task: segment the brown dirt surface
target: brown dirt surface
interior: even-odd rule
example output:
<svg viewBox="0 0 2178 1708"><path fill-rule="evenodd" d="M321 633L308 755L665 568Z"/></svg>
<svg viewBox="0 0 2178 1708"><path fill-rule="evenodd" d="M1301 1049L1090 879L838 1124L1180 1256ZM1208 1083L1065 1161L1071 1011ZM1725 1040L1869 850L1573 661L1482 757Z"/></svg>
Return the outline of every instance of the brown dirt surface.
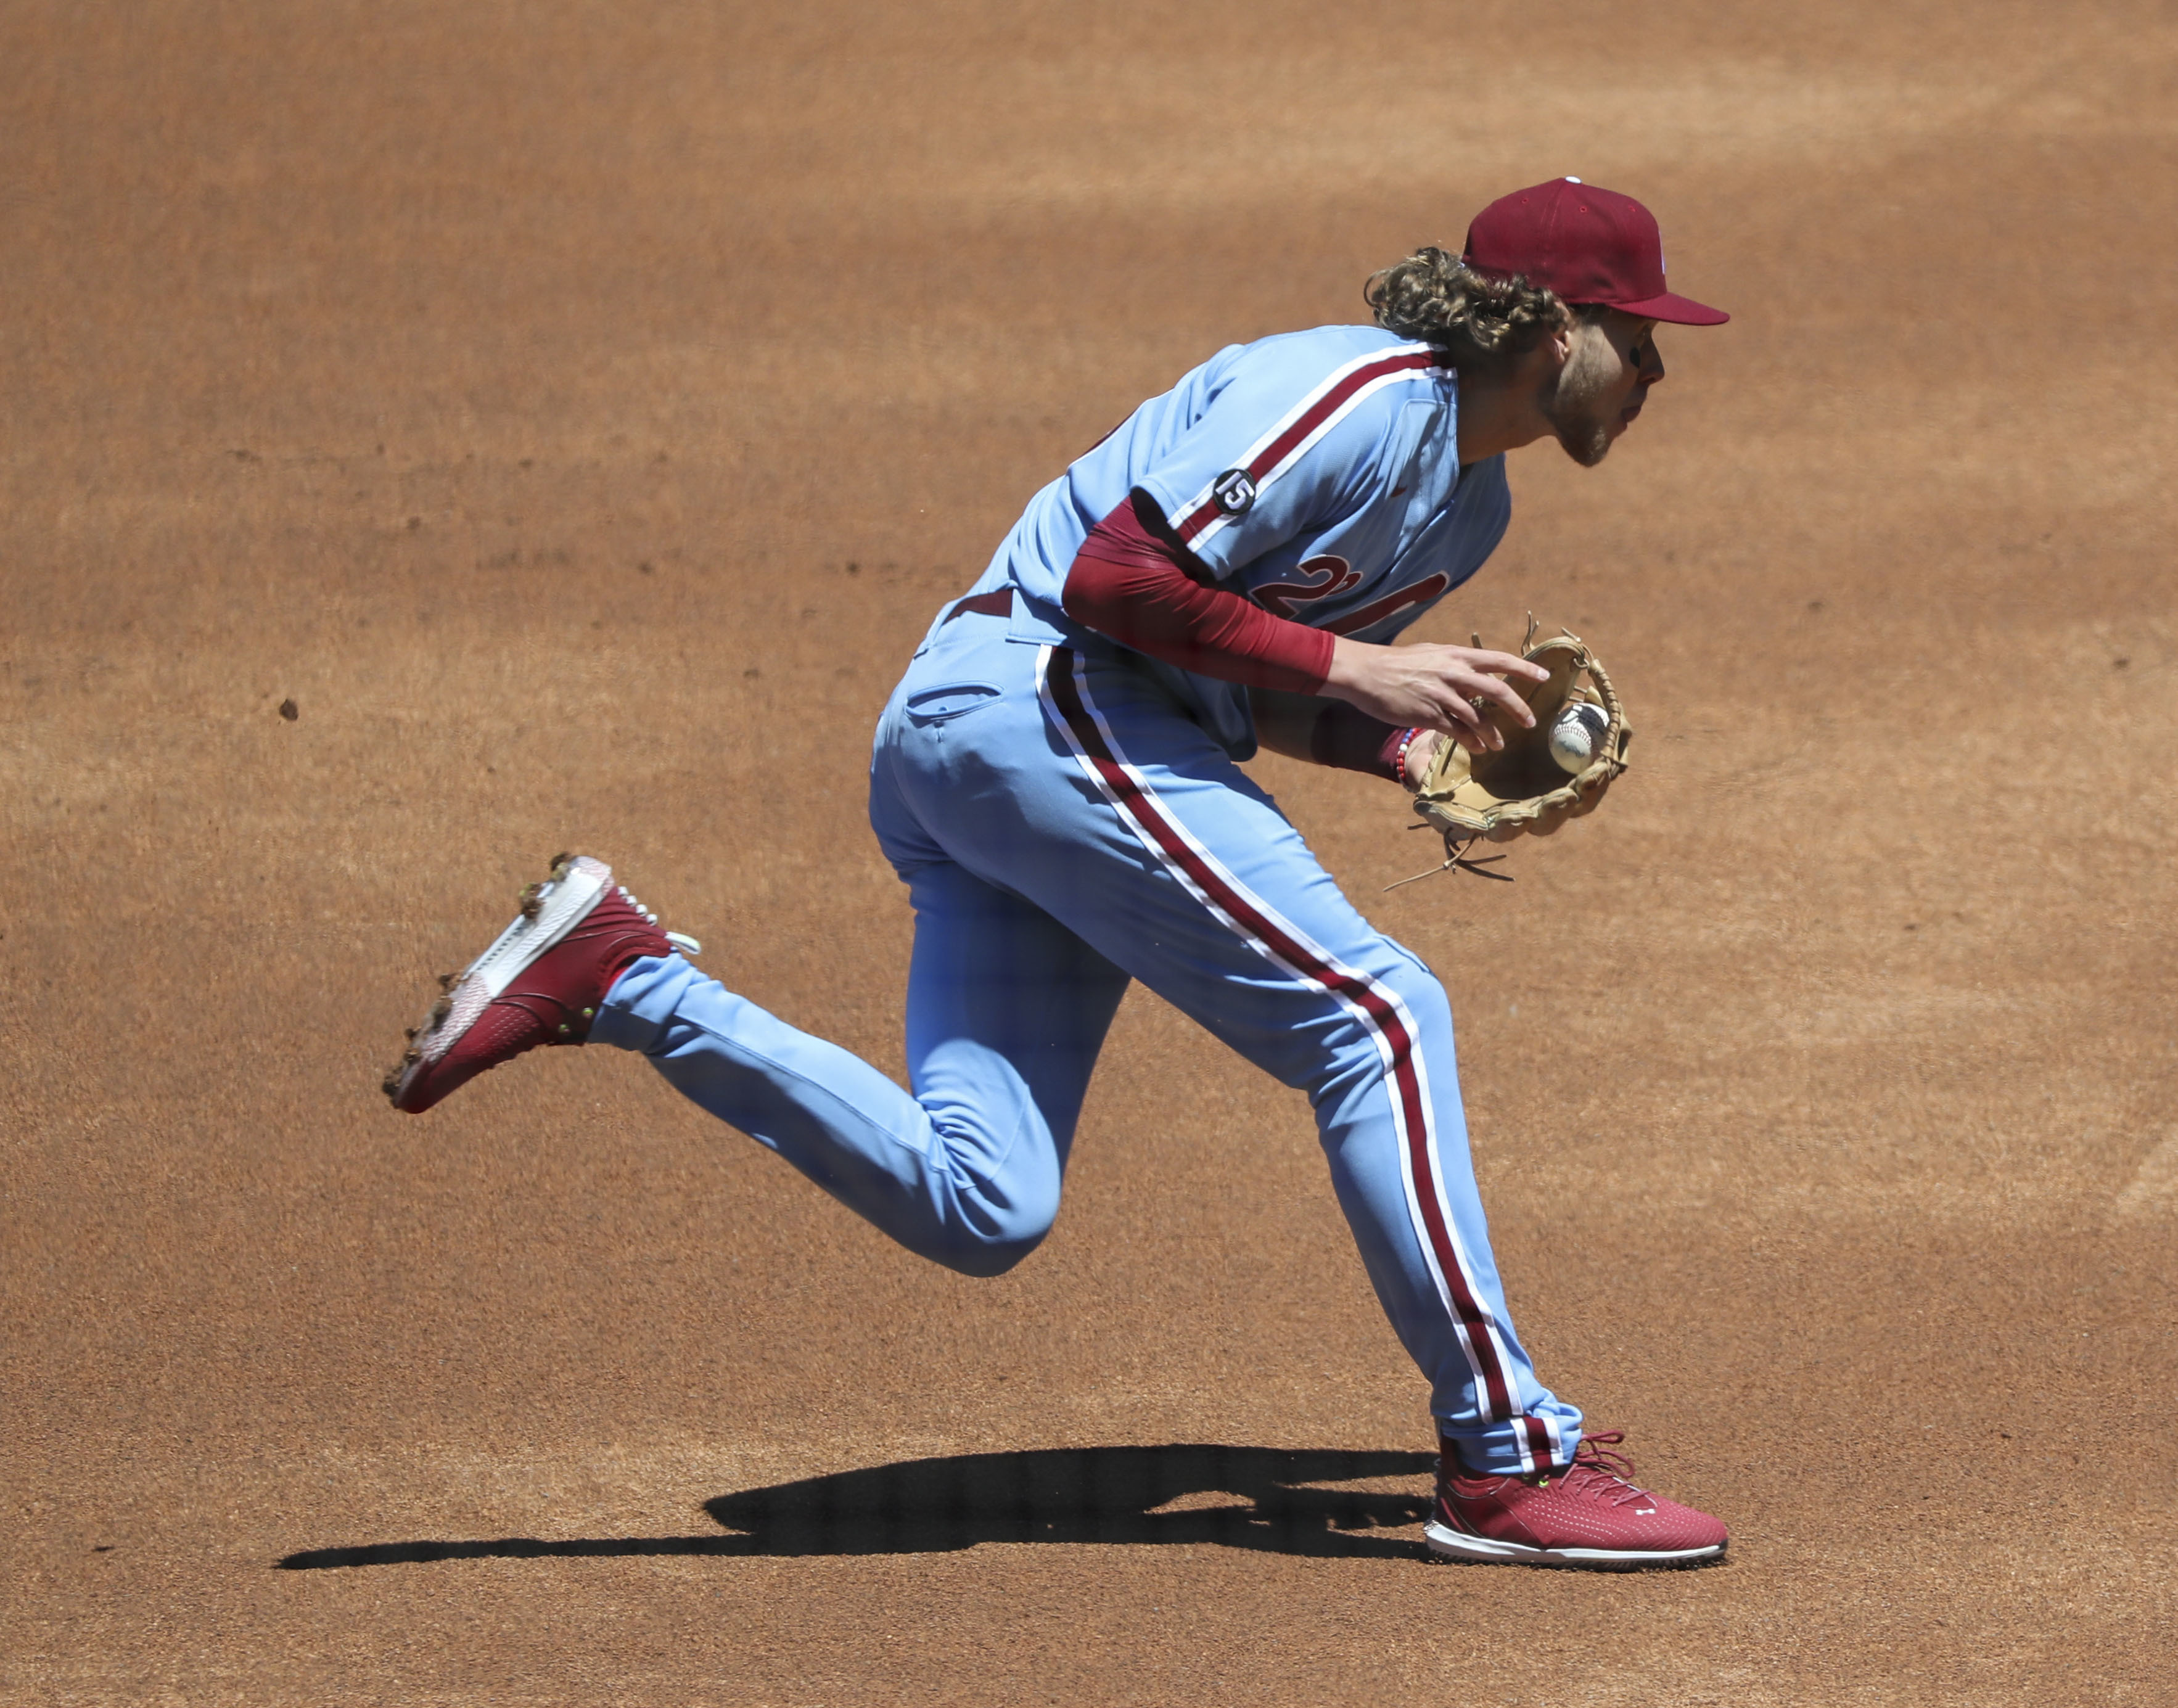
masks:
<svg viewBox="0 0 2178 1708"><path fill-rule="evenodd" d="M2178 648L2172 589L2178 27L2167 5L1750 8L1012 3L13 3L0 10L0 721L5 1130L0 1156L0 1698L19 1703L2150 1704L2175 1702L2173 1045ZM1675 286L1735 311L1727 329L1665 334L1671 378L1603 469L1520 452L1507 545L1422 632L1509 642L1530 609L1603 649L1638 726L1634 769L1595 818L1513 852L1519 883L1381 886L1422 863L1386 786L1267 759L1258 767L1345 886L1453 987L1479 1164L1514 1310L1546 1379L1628 1440L1648 1478L1732 1525L1726 1567L1628 1578L1430 1566L1420 1556L1424 1396L1366 1289L1300 1101L1136 995L1098 1072L1058 1230L1019 1272L971 1282L911 1258L620 1057L552 1051L414 1120L388 1112L376 1081L431 973L472 954L555 849L605 854L740 990L895 1070L909 913L863 822L860 762L873 715L934 607L967 585L1028 494L1132 406L1226 342L1356 315L1361 277L1511 187L1572 171L1660 211Z"/></svg>

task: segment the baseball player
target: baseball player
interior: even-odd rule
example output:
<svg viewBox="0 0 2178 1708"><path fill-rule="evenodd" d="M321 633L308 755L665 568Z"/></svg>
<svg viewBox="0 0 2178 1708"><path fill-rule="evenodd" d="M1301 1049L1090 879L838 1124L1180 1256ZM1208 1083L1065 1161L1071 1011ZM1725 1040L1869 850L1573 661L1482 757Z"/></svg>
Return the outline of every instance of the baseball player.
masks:
<svg viewBox="0 0 2178 1708"><path fill-rule="evenodd" d="M1666 290L1657 222L1633 200L1566 178L1506 195L1474 219L1462 256L1426 248L1369 282L1376 325L1327 326L1226 348L1148 402L1035 496L975 586L939 611L878 722L871 769L870 818L917 916L905 1021L911 1092L836 1046L796 1030L703 974L600 861L561 857L505 933L442 996L386 1087L397 1109L421 1113L482 1071L542 1043L604 1043L641 1054L696 1103L763 1143L907 1248L968 1275L996 1276L1022 1261L1051 1228L1086 1082L1125 988L1136 978L1312 1103L1337 1194L1390 1323L1428 1380L1442 1460L1428 1547L1459 1559L1623 1568L1714 1560L1727 1541L1716 1519L1640 1489L1613 1444L1540 1381L1508 1313L1469 1157L1447 995L1431 970L1361 917L1242 763L1261 747L1414 785L1438 742L1502 746L1481 707L1533 726L1512 681L1544 673L1507 653L1392 641L1486 561L1508 526L1507 452L1552 439L1584 467L1600 463L1664 375L1656 324L1717 325L1727 316Z"/></svg>

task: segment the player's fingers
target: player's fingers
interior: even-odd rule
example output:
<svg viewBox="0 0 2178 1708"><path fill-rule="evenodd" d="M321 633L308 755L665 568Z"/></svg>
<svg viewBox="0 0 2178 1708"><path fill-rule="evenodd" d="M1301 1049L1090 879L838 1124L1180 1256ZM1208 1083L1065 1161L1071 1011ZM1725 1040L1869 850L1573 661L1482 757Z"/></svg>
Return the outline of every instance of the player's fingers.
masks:
<svg viewBox="0 0 2178 1708"><path fill-rule="evenodd" d="M1456 682L1457 689L1469 698L1479 701L1486 699L1497 702L1524 727L1534 727L1535 720L1533 712L1514 688L1510 684L1494 676L1470 673Z"/></svg>
<svg viewBox="0 0 2178 1708"><path fill-rule="evenodd" d="M1470 754L1501 749L1503 744L1502 736L1484 715L1480 704L1455 687L1446 694L1442 709L1447 719L1447 730Z"/></svg>
<svg viewBox="0 0 2178 1708"><path fill-rule="evenodd" d="M1488 751L1486 737L1489 732L1480 719L1470 714L1464 717L1453 707L1467 703L1447 695L1419 720L1420 726L1433 731L1442 737L1453 742L1471 755Z"/></svg>
<svg viewBox="0 0 2178 1708"><path fill-rule="evenodd" d="M1463 655L1471 667L1478 671L1524 679L1540 682L1548 679L1549 671L1545 667L1510 654L1482 649L1453 649Z"/></svg>

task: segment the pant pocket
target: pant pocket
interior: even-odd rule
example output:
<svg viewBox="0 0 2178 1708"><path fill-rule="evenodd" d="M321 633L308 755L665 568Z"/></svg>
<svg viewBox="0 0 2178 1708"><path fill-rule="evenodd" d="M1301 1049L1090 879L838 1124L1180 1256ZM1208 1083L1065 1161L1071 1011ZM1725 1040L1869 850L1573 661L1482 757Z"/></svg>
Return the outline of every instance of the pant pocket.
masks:
<svg viewBox="0 0 2178 1708"><path fill-rule="evenodd" d="M910 722L919 728L950 721L995 703L1003 695L999 687L984 682L969 682L947 684L919 690L906 696L900 709Z"/></svg>

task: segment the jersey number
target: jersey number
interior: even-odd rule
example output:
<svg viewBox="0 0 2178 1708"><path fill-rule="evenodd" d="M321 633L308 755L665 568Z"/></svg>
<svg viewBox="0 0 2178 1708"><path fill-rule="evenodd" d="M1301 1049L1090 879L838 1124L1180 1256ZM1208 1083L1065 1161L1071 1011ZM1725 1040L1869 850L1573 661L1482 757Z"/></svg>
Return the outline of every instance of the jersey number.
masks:
<svg viewBox="0 0 2178 1708"><path fill-rule="evenodd" d="M1305 559L1297 566L1294 574L1305 579L1267 583L1254 590L1255 599L1277 616L1298 621L1299 608L1352 588L1362 578L1345 559L1332 554Z"/></svg>

